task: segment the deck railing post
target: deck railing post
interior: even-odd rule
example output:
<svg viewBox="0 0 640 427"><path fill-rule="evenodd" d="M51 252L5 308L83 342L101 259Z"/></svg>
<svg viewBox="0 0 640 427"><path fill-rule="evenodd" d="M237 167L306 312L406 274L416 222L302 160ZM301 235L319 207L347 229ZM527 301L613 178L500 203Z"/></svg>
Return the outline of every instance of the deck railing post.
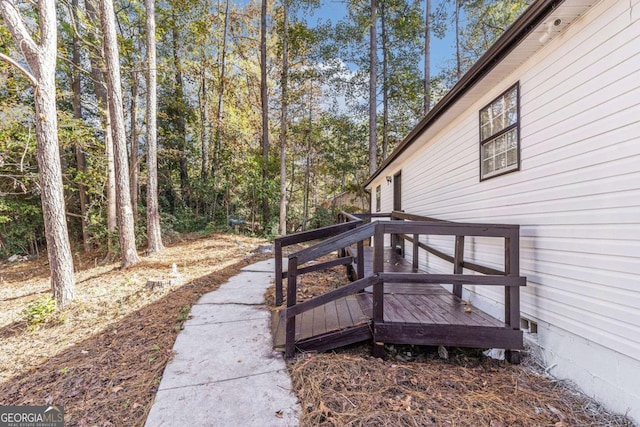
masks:
<svg viewBox="0 0 640 427"><path fill-rule="evenodd" d="M297 270L298 258L294 257L289 259L288 266L287 291L287 307L291 307L296 304L297 294ZM285 332L285 358L292 358L295 353L295 316L286 315Z"/></svg>
<svg viewBox="0 0 640 427"><path fill-rule="evenodd" d="M282 256L282 243L279 239L275 239L274 245L275 277L275 306L282 304L283 300L283 270L282 265L283 261Z"/></svg>
<svg viewBox="0 0 640 427"><path fill-rule="evenodd" d="M415 273L417 271L419 267L419 235L414 233L413 238L413 256L412 267Z"/></svg>
<svg viewBox="0 0 640 427"><path fill-rule="evenodd" d="M385 354L383 342L378 342L376 336L376 325L384 322L384 281L380 278L373 286L373 345L372 352L373 356L383 358ZM374 234L374 244L373 273L375 274L384 272L384 225L377 223Z"/></svg>
<svg viewBox="0 0 640 427"><path fill-rule="evenodd" d="M511 237L505 239L506 252L505 267L505 274L511 276L520 276L519 263L519 234L518 230L515 230ZM520 318L519 287L507 287L505 297L506 307L508 307L509 311L505 313L506 323L514 329L519 329Z"/></svg>
<svg viewBox="0 0 640 427"><path fill-rule="evenodd" d="M456 235L455 243L454 264L454 274L463 274L464 250L465 235ZM453 285L453 292L458 298L462 298L462 285Z"/></svg>
<svg viewBox="0 0 640 427"><path fill-rule="evenodd" d="M384 322L384 282L379 276L378 279L373 286L373 306L372 310L373 324L373 340L372 355L375 357L384 358L385 356L384 343L377 340L376 330L377 326Z"/></svg>
<svg viewBox="0 0 640 427"><path fill-rule="evenodd" d="M513 329L516 330L520 329L520 288L517 286L505 286L505 323ZM517 228L509 237L505 238L505 274L508 276L520 276L519 263L519 231ZM519 352L507 349L505 356L509 362L515 364L520 363Z"/></svg>
<svg viewBox="0 0 640 427"><path fill-rule="evenodd" d="M357 242L357 279L361 279L364 278L365 273L364 258L364 242L365 241L361 240Z"/></svg>

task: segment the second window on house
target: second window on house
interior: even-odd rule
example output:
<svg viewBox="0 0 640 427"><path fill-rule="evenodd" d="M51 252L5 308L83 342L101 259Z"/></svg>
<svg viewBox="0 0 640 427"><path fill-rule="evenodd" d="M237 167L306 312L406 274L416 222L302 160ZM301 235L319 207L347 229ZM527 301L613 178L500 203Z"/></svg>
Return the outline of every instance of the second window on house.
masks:
<svg viewBox="0 0 640 427"><path fill-rule="evenodd" d="M480 154L481 180L489 178L519 169L520 165L519 148L520 144L519 127L520 120L519 97L519 86L517 83L480 111Z"/></svg>

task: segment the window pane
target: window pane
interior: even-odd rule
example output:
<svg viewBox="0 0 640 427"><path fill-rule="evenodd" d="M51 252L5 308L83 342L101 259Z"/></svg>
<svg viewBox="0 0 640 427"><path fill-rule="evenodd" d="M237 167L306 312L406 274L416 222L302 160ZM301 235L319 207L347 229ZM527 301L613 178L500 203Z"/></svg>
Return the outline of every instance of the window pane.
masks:
<svg viewBox="0 0 640 427"><path fill-rule="evenodd" d="M502 152L506 151L506 140L505 135L503 135L496 139L496 148L495 150L496 154L502 153Z"/></svg>
<svg viewBox="0 0 640 427"><path fill-rule="evenodd" d="M517 164L517 150L515 149L510 149L507 153L507 165L510 166Z"/></svg>
<svg viewBox="0 0 640 427"><path fill-rule="evenodd" d="M506 134L507 140L507 146L509 149L513 148L517 148L517 130L513 129Z"/></svg>
<svg viewBox="0 0 640 427"><path fill-rule="evenodd" d="M488 123L484 123L481 128L481 139L483 140L489 137L491 134L490 128L490 124L487 122Z"/></svg>
<svg viewBox="0 0 640 427"><path fill-rule="evenodd" d="M494 162L492 157L491 159L487 160L486 160L483 162L484 166L484 173L485 175L490 173L494 171Z"/></svg>
<svg viewBox="0 0 640 427"><path fill-rule="evenodd" d="M480 113L481 126L483 127L487 125L489 121L489 114L488 109L485 109L480 112Z"/></svg>
<svg viewBox="0 0 640 427"><path fill-rule="evenodd" d="M481 176L486 177L497 175L503 171L508 171L516 169L519 163L519 138L517 125L520 119L518 108L518 86L514 86L480 111L480 139L482 144L480 149L481 161ZM511 130L497 137L495 135L502 132L505 128L515 126Z"/></svg>
<svg viewBox="0 0 640 427"><path fill-rule="evenodd" d="M483 158L486 159L494 156L494 147L495 145L493 141L491 141L484 145L484 154Z"/></svg>

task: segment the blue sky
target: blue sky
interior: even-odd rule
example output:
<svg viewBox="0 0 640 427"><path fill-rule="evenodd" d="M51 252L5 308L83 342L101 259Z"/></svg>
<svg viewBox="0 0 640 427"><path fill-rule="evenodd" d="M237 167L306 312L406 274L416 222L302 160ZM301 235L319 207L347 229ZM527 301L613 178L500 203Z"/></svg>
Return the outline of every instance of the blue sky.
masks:
<svg viewBox="0 0 640 427"><path fill-rule="evenodd" d="M444 39L439 39L432 35L431 40L431 74L434 75L438 73L448 61L453 60L453 55L455 51L455 38L451 31L448 31ZM321 7L312 14L306 17L307 21L310 25L314 25L319 21L324 22L330 19L334 25L344 17L346 13L345 5L345 1L329 0L321 0Z"/></svg>

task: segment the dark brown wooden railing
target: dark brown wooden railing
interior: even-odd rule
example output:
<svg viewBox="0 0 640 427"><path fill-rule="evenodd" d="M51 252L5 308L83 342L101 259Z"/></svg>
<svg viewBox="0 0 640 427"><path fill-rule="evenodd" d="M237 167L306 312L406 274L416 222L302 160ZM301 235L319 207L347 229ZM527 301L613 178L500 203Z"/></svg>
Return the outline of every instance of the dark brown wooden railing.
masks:
<svg viewBox="0 0 640 427"><path fill-rule="evenodd" d="M293 357L295 350L295 316L324 304L373 286L374 356L382 356L385 350L375 337L375 326L384 324L384 283L441 284L451 284L455 295L461 298L463 284L504 286L505 324L511 329L518 330L520 319L520 301L519 286L526 286L526 278L519 276L519 225L459 223L449 222L401 212L393 212L389 214L359 215L341 214L342 223L337 225L281 238L276 244L276 261L281 259L283 246L304 241L309 238L329 237L323 241L288 256L287 285L287 307L285 313L285 357ZM296 304L297 292L297 277L301 274L330 266L357 263L357 281L303 303ZM464 244L466 236L496 237L504 239L504 271L464 260ZM385 235L389 235L392 247L404 254L404 241L412 242L413 273L393 273L384 271L384 249ZM453 264L453 274L429 274L418 270L421 249ZM420 241L420 236L455 236L454 255L447 254ZM335 251L345 255L344 249L356 245L357 256L342 256L335 260L307 267L301 265ZM363 246L373 238L373 263L370 276L365 277ZM282 295L282 262L276 262L276 296L280 285L280 295ZM364 218L389 218L389 221L375 221L363 226ZM475 271L484 275L464 274L464 269ZM388 324L384 333L389 333Z"/></svg>
<svg viewBox="0 0 640 427"><path fill-rule="evenodd" d="M284 299L283 288L283 279L287 277L287 273L283 272L282 260L283 258L283 248L293 245L332 237L338 235L362 225L366 219L370 219L371 216L367 214L357 215L341 212L338 216L338 223L334 225L296 233L274 239L275 274L275 301L276 305L281 305ZM338 259L302 268L298 270L298 274L303 274L330 268L337 265L347 265L358 261L349 256L345 256L343 252Z"/></svg>
<svg viewBox="0 0 640 427"><path fill-rule="evenodd" d="M287 308L285 314L285 357L290 358L295 354L295 316L310 309L353 293L359 292L377 281L376 277L364 277L364 268L362 260L364 260L363 247L364 240L371 238L377 227L376 223L369 223L335 236L308 248L289 255L287 274ZM335 251L340 250L357 243L359 278L355 282L301 304L302 308L297 307L297 278L299 274L298 266L307 262L318 258ZM360 269L362 274L360 277Z"/></svg>

